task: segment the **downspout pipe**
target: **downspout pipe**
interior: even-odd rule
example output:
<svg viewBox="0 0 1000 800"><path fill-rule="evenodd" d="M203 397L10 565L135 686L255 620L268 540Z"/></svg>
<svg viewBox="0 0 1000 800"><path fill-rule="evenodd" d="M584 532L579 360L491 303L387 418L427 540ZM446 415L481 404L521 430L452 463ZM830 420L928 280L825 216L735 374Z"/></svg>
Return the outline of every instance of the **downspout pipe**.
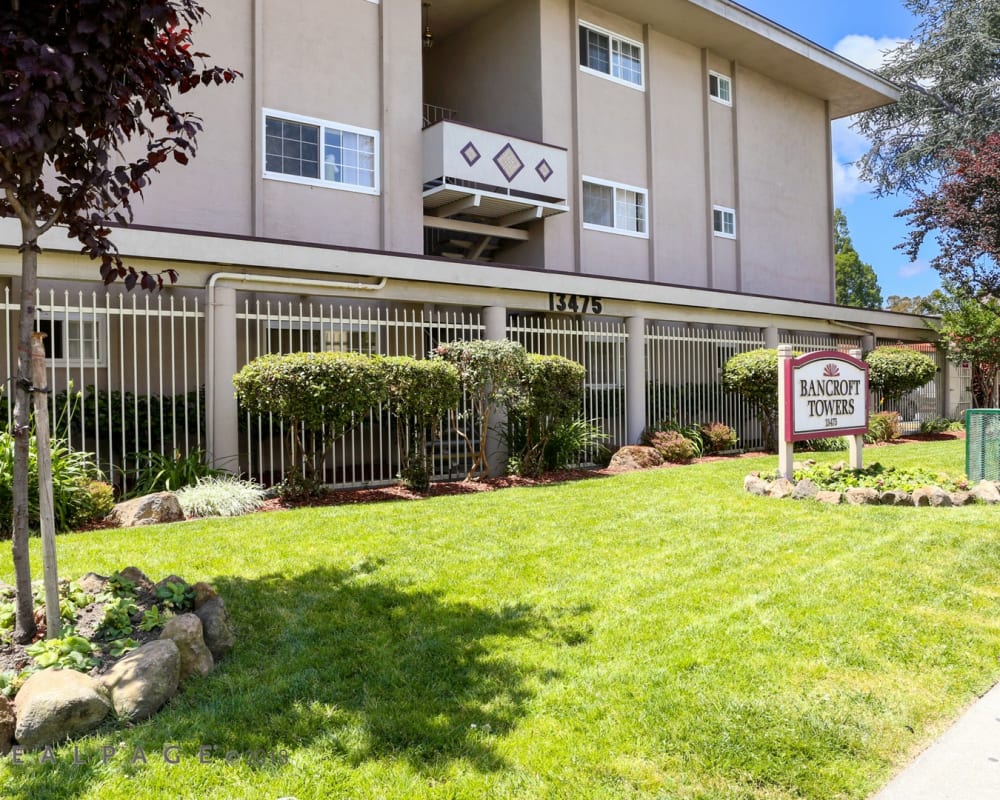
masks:
<svg viewBox="0 0 1000 800"><path fill-rule="evenodd" d="M385 276L374 282L300 278L285 276L265 275L231 272L218 272L211 275L205 286L207 299L205 312L206 370L205 376L206 396L206 433L210 451L215 460L224 457L227 461L233 454L216 454L215 424L218 399L216 389L216 349L215 336L216 288L223 284L232 284L233 288L272 287L282 287L308 290L319 294L346 291L361 291L376 292L385 288L388 280Z"/></svg>

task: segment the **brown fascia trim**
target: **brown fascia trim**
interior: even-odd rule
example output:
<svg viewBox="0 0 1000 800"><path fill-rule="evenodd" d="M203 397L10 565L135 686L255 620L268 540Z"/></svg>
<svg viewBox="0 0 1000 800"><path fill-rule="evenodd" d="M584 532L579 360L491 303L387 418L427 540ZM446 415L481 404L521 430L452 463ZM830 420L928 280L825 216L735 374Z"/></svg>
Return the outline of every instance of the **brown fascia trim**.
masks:
<svg viewBox="0 0 1000 800"><path fill-rule="evenodd" d="M169 234L196 236L218 239L309 248L314 249L413 259L455 265L454 259L403 252L333 245L295 240L279 239L236 234L144 225L109 225L109 227ZM803 299L746 292L736 292L690 285L626 278L608 275L592 275L573 271L542 268L496 262L468 261L470 265L481 266L487 268L495 267L528 273L572 277L587 277L635 286L653 286L710 292L735 298L750 297L781 302L785 301L800 302L835 310L851 307ZM919 316L905 313L879 309L874 309L880 313L895 314L908 317ZM633 299L641 301L641 296Z"/></svg>

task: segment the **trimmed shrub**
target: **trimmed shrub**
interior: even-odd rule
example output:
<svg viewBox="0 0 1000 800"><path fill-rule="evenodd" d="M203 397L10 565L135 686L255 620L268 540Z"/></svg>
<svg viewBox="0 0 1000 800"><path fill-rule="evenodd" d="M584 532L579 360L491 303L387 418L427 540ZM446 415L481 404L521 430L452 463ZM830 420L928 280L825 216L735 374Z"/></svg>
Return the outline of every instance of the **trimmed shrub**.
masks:
<svg viewBox="0 0 1000 800"><path fill-rule="evenodd" d="M903 347L878 347L865 355L864 359L869 368L869 380L871 389L878 393L886 400L898 400L904 395L925 385L934 378L937 368L935 362L925 354L915 350Z"/></svg>
<svg viewBox="0 0 1000 800"><path fill-rule="evenodd" d="M419 492L427 492L434 467L427 448L439 435L442 417L458 405L461 395L458 373L453 365L441 360L417 360L410 357L389 357L382 361L386 383L389 409L395 417L402 455L399 477L404 485Z"/></svg>
<svg viewBox="0 0 1000 800"><path fill-rule="evenodd" d="M381 366L380 358L345 352L319 352L315 353L272 354L255 359L240 370L233 379L238 400L247 411L258 414L273 414L284 421L288 438L290 468L285 476L285 489L293 495L308 495L318 491L322 466L333 443L360 422L370 409L387 399L384 370Z"/></svg>
<svg viewBox="0 0 1000 800"><path fill-rule="evenodd" d="M555 469L566 465L574 454L571 439L576 435L582 442L587 438L588 430L585 423L574 428L569 427L582 411L584 368L581 364L557 355L528 354L521 382L521 392L511 399L508 408L508 424L506 437L511 457L510 467L520 475L537 475L547 469ZM549 445L558 433L563 439L559 446L550 450ZM557 455L568 459L561 463Z"/></svg>
<svg viewBox="0 0 1000 800"><path fill-rule="evenodd" d="M869 419L868 432L865 436L865 441L871 443L888 442L899 438L901 432L900 425L900 418L897 412L892 411L888 412L879 412L871 415Z"/></svg>
<svg viewBox="0 0 1000 800"><path fill-rule="evenodd" d="M693 442L677 431L661 431L652 432L648 443L662 456L665 461L673 463L685 463L690 461L696 454Z"/></svg>
<svg viewBox="0 0 1000 800"><path fill-rule="evenodd" d="M456 431L465 439L471 464L465 480L474 480L489 475L490 469L486 451L490 420L497 407L507 407L520 396L522 379L526 369L527 359L523 346L512 341L472 340L459 340L440 345L433 352L433 356L451 364L457 369L462 389L468 394L472 407L472 413L478 429L474 435L469 435L458 423L459 412L454 410Z"/></svg>
<svg viewBox="0 0 1000 800"><path fill-rule="evenodd" d="M176 491L184 487L193 485L203 478L219 476L225 474L223 470L211 467L207 462L207 455L204 450L196 449L183 456L179 450L168 455L152 451L143 451L135 455L136 466L128 472L128 482L131 487L127 493L128 497L139 497L149 494L164 491Z"/></svg>
<svg viewBox="0 0 1000 800"><path fill-rule="evenodd" d="M950 419L943 417L936 417L932 419L922 421L919 429L921 434L932 434L941 433L950 430L953 423Z"/></svg>
<svg viewBox="0 0 1000 800"><path fill-rule="evenodd" d="M736 431L722 422L711 422L701 427L699 432L704 446L704 451L711 454L715 454L734 449L738 440Z"/></svg>
<svg viewBox="0 0 1000 800"><path fill-rule="evenodd" d="M656 447L655 440L656 434L664 432L677 433L690 442L692 451L692 457L700 457L704 450L704 444L701 434L701 430L697 425L682 426L671 420L664 420L657 424L646 428L640 437L640 442L646 445Z"/></svg>
<svg viewBox="0 0 1000 800"><path fill-rule="evenodd" d="M722 375L722 382L724 390L741 395L754 411L761 426L761 432L766 448L773 451L777 449L778 387L778 353L776 349L758 349L735 355L726 361Z"/></svg>

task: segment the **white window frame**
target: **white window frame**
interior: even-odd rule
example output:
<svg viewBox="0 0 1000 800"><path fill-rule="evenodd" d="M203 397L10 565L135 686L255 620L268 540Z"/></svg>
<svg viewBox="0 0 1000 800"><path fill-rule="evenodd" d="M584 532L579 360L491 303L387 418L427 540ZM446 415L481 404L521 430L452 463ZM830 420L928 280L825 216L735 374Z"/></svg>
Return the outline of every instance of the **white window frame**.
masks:
<svg viewBox="0 0 1000 800"><path fill-rule="evenodd" d="M37 329L42 331L42 323L47 323L47 332L52 341L48 351L55 353L55 338L58 324L60 339L60 346L63 356L59 357L54 356L46 359L47 365L53 367L88 367L107 367L108 340L106 318L98 314L77 311L73 312L56 311L52 313L40 312L37 322ZM71 329L75 328L77 334L76 338L79 339L80 326L85 323L92 324L94 333L93 343L94 356L69 356L69 343L71 338Z"/></svg>
<svg viewBox="0 0 1000 800"><path fill-rule="evenodd" d="M607 187L612 189L612 226L606 226L582 220L584 229L611 233L645 239L649 239L649 214L648 191L644 188L616 182L609 181L584 175L581 184L581 219L584 213L582 199L585 188L583 184L590 183L595 185ZM642 195L643 200L644 224L645 230L641 232L618 226L617 210L618 204L618 193L627 191Z"/></svg>
<svg viewBox="0 0 1000 800"><path fill-rule="evenodd" d="M643 44L580 19L578 25L577 48L580 48L579 33L582 28L604 36L608 37L609 59L609 72L604 72L593 68L582 63L583 55L582 49L577 55L577 60L581 71L631 88L640 91L645 91L645 68L646 62ZM639 83L615 75L613 54L615 42L638 48L639 54Z"/></svg>
<svg viewBox="0 0 1000 800"><path fill-rule="evenodd" d="M733 89L731 77L711 70L708 73L709 77L708 82L708 90L710 99L723 105L732 106ZM722 84L728 86L728 99L724 98L719 94L713 94L711 90L712 77L717 78L717 84L720 88L720 93Z"/></svg>
<svg viewBox="0 0 1000 800"><path fill-rule="evenodd" d="M300 320L278 319L267 322L269 353L299 352L294 350L284 351L282 336L287 333L289 347L294 344L301 344L304 338L310 347L303 352L349 352L370 355L379 354L381 334L379 326L370 326L362 322L350 322L316 323L310 320ZM274 336L277 335L277 349Z"/></svg>
<svg viewBox="0 0 1000 800"><path fill-rule="evenodd" d="M737 237L736 210L732 208L723 206L713 205L712 223L713 235L721 238L734 239L738 238ZM716 229L715 224L715 215L717 211L723 214L723 230ZM732 226L732 232L725 232L725 215L731 216Z"/></svg>
<svg viewBox="0 0 1000 800"><path fill-rule="evenodd" d="M267 179L319 187L330 188L372 195L380 195L381 164L380 137L379 131L296 114L265 108L262 110L261 129L261 152L263 177ZM266 131L268 118L278 119L290 122L319 128L319 168L321 176L324 168L324 143L326 131L333 130L371 137L373 141L373 161L374 167L373 186L369 186L294 175L267 170Z"/></svg>

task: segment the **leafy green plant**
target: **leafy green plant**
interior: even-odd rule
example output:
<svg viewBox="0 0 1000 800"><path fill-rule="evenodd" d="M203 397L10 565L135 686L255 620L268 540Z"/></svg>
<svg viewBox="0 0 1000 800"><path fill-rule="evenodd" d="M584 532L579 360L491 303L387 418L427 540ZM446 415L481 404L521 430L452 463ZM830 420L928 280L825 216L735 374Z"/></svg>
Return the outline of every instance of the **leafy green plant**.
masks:
<svg viewBox="0 0 1000 800"><path fill-rule="evenodd" d="M899 414L893 410L888 412L880 412L870 415L869 421L868 432L865 436L865 441L871 443L891 442L901 436L900 419Z"/></svg>
<svg viewBox="0 0 1000 800"><path fill-rule="evenodd" d="M260 508L264 501L265 491L261 486L251 481L244 480L232 475L222 475L199 479L195 485L182 488L177 493L177 498L186 517L202 517L221 516L225 517L240 516L254 511Z"/></svg>
<svg viewBox="0 0 1000 800"><path fill-rule="evenodd" d="M26 669L19 672L8 670L0 672L0 695L9 699L13 698L24 682L31 674L31 669Z"/></svg>
<svg viewBox="0 0 1000 800"><path fill-rule="evenodd" d="M168 455L152 451L146 451L136 454L136 466L130 471L130 486L129 496L136 497L163 491L175 491L195 484L202 478L223 475L224 471L210 466L207 462L207 455L204 450L196 449L184 455L178 450Z"/></svg>
<svg viewBox="0 0 1000 800"><path fill-rule="evenodd" d="M954 422L946 417L935 417L931 419L920 422L920 433L929 434L941 433L950 430Z"/></svg>
<svg viewBox="0 0 1000 800"><path fill-rule="evenodd" d="M549 443L559 428L569 425L582 412L584 368L581 364L557 355L528 354L523 368L520 392L513 396L508 405L508 419L505 436L512 461L520 475L536 475L548 468L547 453Z"/></svg>
<svg viewBox="0 0 1000 800"><path fill-rule="evenodd" d="M15 620L15 604L11 601L0 601L0 631L13 631Z"/></svg>
<svg viewBox="0 0 1000 800"><path fill-rule="evenodd" d="M419 492L427 491L433 469L432 461L428 453L428 446L438 437L442 419L448 412L456 408L461 398L458 371L453 365L440 359L418 360L408 357L390 357L382 361L385 372L389 409L395 418L401 451L400 478L404 485Z"/></svg>
<svg viewBox="0 0 1000 800"><path fill-rule="evenodd" d="M910 492L925 486L937 486L947 491L967 490L969 485L965 476L956 476L919 467L899 468L876 462L860 470L844 468L839 465L808 465L796 470L793 477L796 481L808 479L821 488L836 491L844 491L850 488L874 488L880 491L899 490ZM778 477L777 472L771 472L761 475L767 480L773 480Z"/></svg>
<svg viewBox="0 0 1000 800"><path fill-rule="evenodd" d="M86 592L74 581L60 586L60 617L67 622L73 622L76 618L79 611L94 602L94 596Z"/></svg>
<svg viewBox="0 0 1000 800"><path fill-rule="evenodd" d="M924 353L905 347L892 347L882 346L869 352L863 357L869 368L869 380L871 388L885 400L898 400L904 395L927 384L935 375L937 367L933 360Z"/></svg>
<svg viewBox="0 0 1000 800"><path fill-rule="evenodd" d="M385 377L378 357L346 352L311 352L280 355L270 354L255 359L242 368L233 378L238 401L251 414L272 414L284 421L288 444L290 468L285 476L286 492L305 496L319 492L323 464L333 443L360 422L371 409L386 399Z"/></svg>
<svg viewBox="0 0 1000 800"><path fill-rule="evenodd" d="M110 642L106 645L106 649L109 655L116 658L121 656L139 647L139 643L136 639L129 637L124 637Z"/></svg>
<svg viewBox="0 0 1000 800"><path fill-rule="evenodd" d="M153 606L144 613L143 617L138 626L141 630L148 632L163 626L173 615L168 611L162 611L159 606Z"/></svg>
<svg viewBox="0 0 1000 800"><path fill-rule="evenodd" d="M127 636L132 633L133 625L131 617L138 612L137 606L129 599L124 597L105 602L103 616L96 633L99 637L107 639L115 639Z"/></svg>
<svg viewBox="0 0 1000 800"><path fill-rule="evenodd" d="M83 672L87 672L98 664L98 659L93 656L97 653L97 648L86 639L75 635L55 639L41 640L27 647L25 652L34 659L36 665L41 669L49 668L72 669Z"/></svg>
<svg viewBox="0 0 1000 800"><path fill-rule="evenodd" d="M183 582L168 581L168 582L157 587L156 592L157 598L162 602L165 607L178 611L184 611L192 605L194 597L194 591L189 585Z"/></svg>
<svg viewBox="0 0 1000 800"><path fill-rule="evenodd" d="M115 571L107 579L106 591L111 597L126 598L136 598L138 591L136 582L124 576L119 572Z"/></svg>
<svg viewBox="0 0 1000 800"><path fill-rule="evenodd" d="M609 449L604 446L608 435L597 421L577 418L557 425L551 433L545 449L545 470L555 470L585 462L590 459L599 464L603 456L601 451ZM606 466L613 454L608 451Z"/></svg>
<svg viewBox="0 0 1000 800"><path fill-rule="evenodd" d="M848 441L842 436L814 439L804 440L796 443L796 450L808 452L833 452L844 451L848 449Z"/></svg>
<svg viewBox="0 0 1000 800"><path fill-rule="evenodd" d="M701 426L699 430L700 437L704 445L704 451L711 454L715 454L735 449L738 439L736 431L726 424L716 421Z"/></svg>
<svg viewBox="0 0 1000 800"><path fill-rule="evenodd" d="M656 449L665 461L673 463L686 463L695 457L695 447L692 441L677 431L665 430L661 430L653 432L649 438L650 446Z"/></svg>

